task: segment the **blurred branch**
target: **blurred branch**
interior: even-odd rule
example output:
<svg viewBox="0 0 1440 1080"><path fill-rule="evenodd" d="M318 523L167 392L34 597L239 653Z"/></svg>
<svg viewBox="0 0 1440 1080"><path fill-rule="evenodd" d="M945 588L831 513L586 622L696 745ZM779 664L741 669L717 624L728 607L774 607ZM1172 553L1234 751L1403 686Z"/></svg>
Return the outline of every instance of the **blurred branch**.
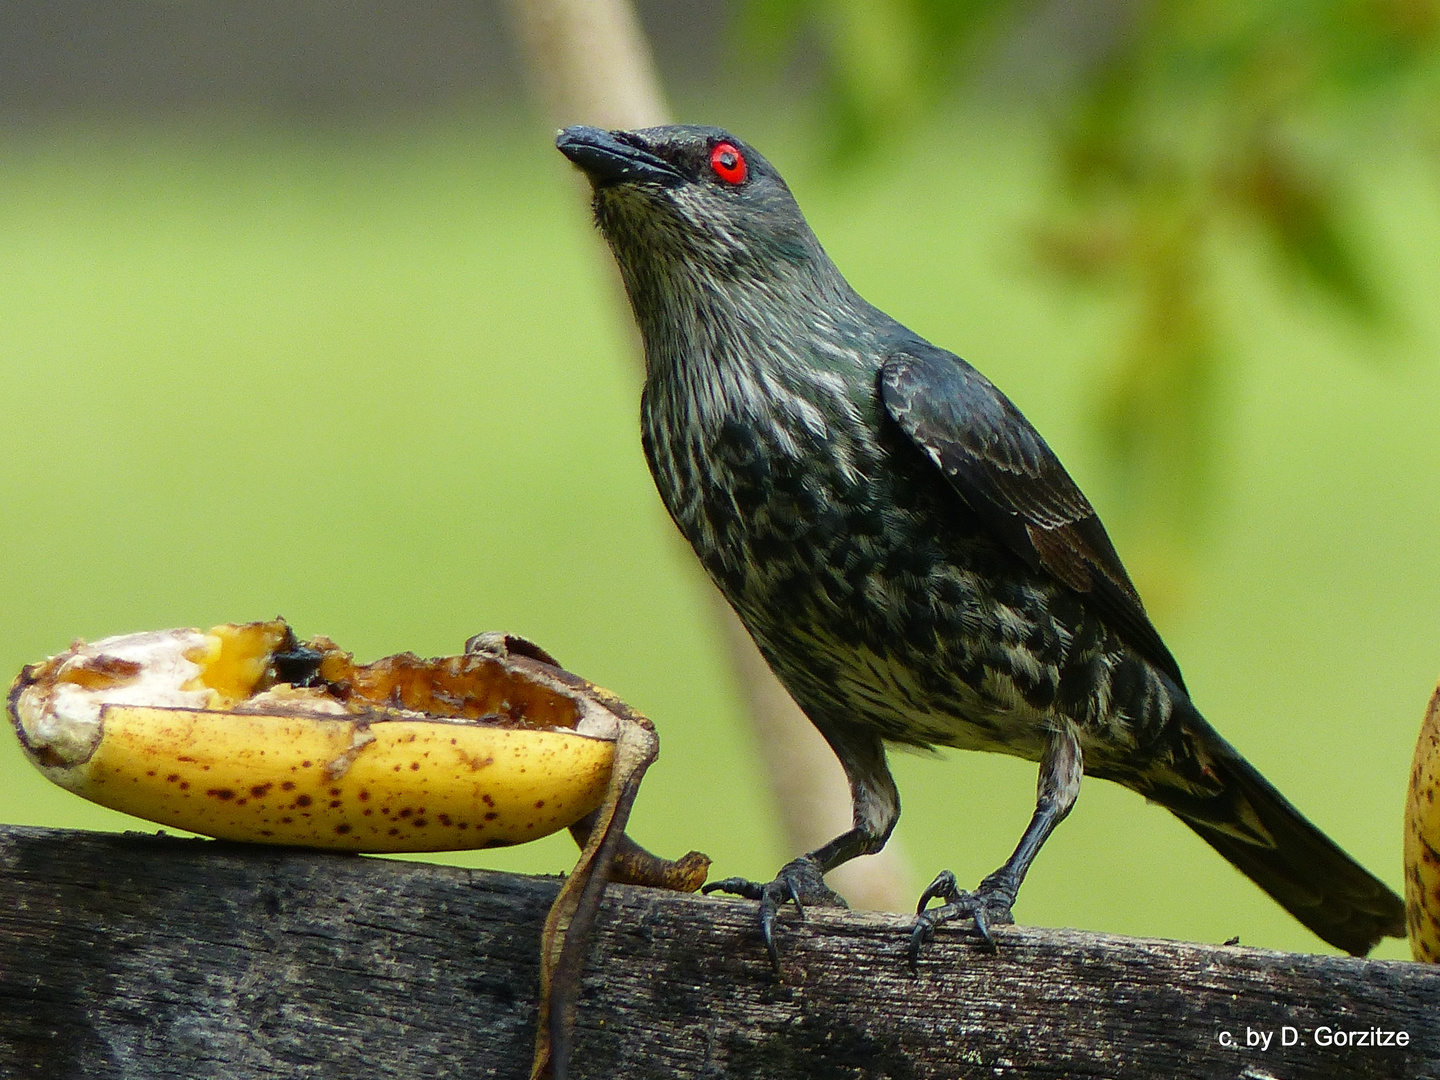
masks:
<svg viewBox="0 0 1440 1080"><path fill-rule="evenodd" d="M666 123L668 111L640 25L628 0L510 0L510 10L530 71L552 120L562 124L587 123L613 128L631 128ZM850 826L851 804L847 783L831 750L770 671L753 642L718 593L711 590L716 616L745 700L779 813L788 851L808 851ZM855 907L904 911L910 906L909 874L893 840L883 852L838 869L831 879Z"/></svg>
<svg viewBox="0 0 1440 1080"><path fill-rule="evenodd" d="M667 122L668 110L636 13L626 0L508 0L511 17L524 51L528 71L552 119L564 124L585 123L608 128L653 126Z"/></svg>

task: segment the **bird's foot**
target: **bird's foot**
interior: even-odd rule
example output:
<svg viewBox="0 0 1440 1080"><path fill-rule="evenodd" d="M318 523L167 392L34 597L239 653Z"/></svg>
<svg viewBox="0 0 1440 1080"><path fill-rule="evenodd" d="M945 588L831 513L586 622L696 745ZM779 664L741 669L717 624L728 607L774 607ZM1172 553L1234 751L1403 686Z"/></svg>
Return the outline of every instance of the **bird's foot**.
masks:
<svg viewBox="0 0 1440 1080"><path fill-rule="evenodd" d="M792 901L802 919L806 905L828 907L848 907L846 901L825 884L819 865L808 856L801 856L782 867L773 880L763 884L742 878L728 878L708 883L701 890L706 894L719 891L759 901L761 932L777 977L781 974L778 950L773 936L780 906Z"/></svg>
<svg viewBox="0 0 1440 1080"><path fill-rule="evenodd" d="M977 931L992 952L996 948L988 928L994 925L1005 925L1013 923L1011 911L1018 889L1009 876L1002 870L988 875L974 892L957 889L955 876L949 870L941 872L922 894L917 906L917 920L912 933L909 955L911 971L916 971L921 948L939 925L957 918L972 917ZM929 902L935 898L944 901L940 906L926 909Z"/></svg>

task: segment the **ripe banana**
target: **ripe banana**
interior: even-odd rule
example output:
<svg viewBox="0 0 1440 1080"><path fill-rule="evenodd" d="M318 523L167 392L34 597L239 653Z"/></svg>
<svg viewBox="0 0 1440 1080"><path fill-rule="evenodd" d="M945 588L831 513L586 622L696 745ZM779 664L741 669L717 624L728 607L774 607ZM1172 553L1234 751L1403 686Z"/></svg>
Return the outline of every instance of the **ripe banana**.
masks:
<svg viewBox="0 0 1440 1080"><path fill-rule="evenodd" d="M24 751L47 778L90 800L155 822L229 840L378 852L455 850L520 843L570 826L601 805L609 784L619 721L607 694L537 659L484 647L460 656L425 661L406 653L361 666L324 637L300 644L283 620L134 634L74 645L64 653L25 668L8 695L9 713Z"/></svg>
<svg viewBox="0 0 1440 1080"><path fill-rule="evenodd" d="M1415 751L1405 814L1404 856L1407 927L1413 956L1419 961L1440 962L1440 804L1440 704L1440 686L1430 700Z"/></svg>

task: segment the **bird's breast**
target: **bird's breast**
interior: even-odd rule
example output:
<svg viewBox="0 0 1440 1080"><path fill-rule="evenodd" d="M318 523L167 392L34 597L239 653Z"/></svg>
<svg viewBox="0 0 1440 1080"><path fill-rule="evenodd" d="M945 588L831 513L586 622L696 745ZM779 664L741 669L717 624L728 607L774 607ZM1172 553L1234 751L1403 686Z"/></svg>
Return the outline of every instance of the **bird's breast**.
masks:
<svg viewBox="0 0 1440 1080"><path fill-rule="evenodd" d="M1067 669L1086 676L1075 685L1101 685L1105 691L1063 707L1085 730L1122 721L1109 688L1116 649L1072 592L1033 572L990 534L911 443L878 412L849 421L828 414L823 430L795 412L705 414L648 382L641 415L644 449L659 492L670 514L786 686L812 719L864 716L891 741L997 750L1032 757L1039 753L1048 712L1061 706Z"/></svg>
<svg viewBox="0 0 1440 1080"><path fill-rule="evenodd" d="M837 601L858 585L867 564L867 553L885 530L878 507L881 450L866 435L813 415L779 416L774 410L739 408L716 415L661 394L651 394L648 387L641 422L645 450L657 488L669 512L732 604L758 608L784 602L796 590Z"/></svg>
<svg viewBox="0 0 1440 1080"><path fill-rule="evenodd" d="M859 708L877 718L888 713L891 737L901 741L955 743L955 711L980 712L960 665L943 662L960 644L966 620L988 603L982 574L956 561L957 543L975 524L943 498L932 499L918 489L879 434L878 420L858 431L832 419L824 429L771 416L733 415L707 426L669 402L648 396L641 425L647 457L663 502L710 574L790 689L810 712ZM975 683L986 679L974 664ZM937 712L931 724L918 718Z"/></svg>

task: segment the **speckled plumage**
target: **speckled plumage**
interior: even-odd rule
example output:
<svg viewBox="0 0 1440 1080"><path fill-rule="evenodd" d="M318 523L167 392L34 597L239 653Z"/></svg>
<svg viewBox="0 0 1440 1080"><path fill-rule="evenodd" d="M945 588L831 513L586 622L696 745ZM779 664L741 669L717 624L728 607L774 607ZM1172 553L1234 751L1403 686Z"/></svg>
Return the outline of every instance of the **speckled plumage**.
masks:
<svg viewBox="0 0 1440 1080"><path fill-rule="evenodd" d="M1150 622L1093 509L1028 422L979 371L925 341L857 296L823 251L776 171L756 152L718 129L680 127L611 133L569 128L559 145L592 176L597 224L615 253L644 341L647 370L640 417L645 454L665 505L787 689L835 749L852 782L856 828L800 860L806 878L883 844L898 814L898 798L884 762L884 742L998 751L1042 762L1041 804L1020 849L998 874L1002 918L1034 853L1073 802L1081 765L1164 803L1328 941L1361 952L1398 925L1398 899L1301 818L1193 709L1177 665ZM744 184L727 184L707 172L707 154L720 142L733 144L749 165ZM973 898L952 889L943 895L967 914ZM797 890L792 881L768 893L769 906Z"/></svg>

